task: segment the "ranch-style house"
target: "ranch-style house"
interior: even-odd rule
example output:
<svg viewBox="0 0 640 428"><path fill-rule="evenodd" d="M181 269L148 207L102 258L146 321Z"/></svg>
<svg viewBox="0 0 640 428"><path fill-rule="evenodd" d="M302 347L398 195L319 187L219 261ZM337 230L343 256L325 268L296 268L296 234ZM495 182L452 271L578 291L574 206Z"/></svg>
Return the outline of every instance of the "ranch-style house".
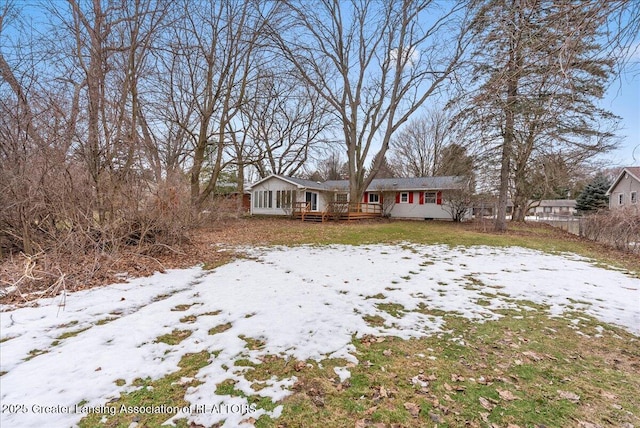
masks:
<svg viewBox="0 0 640 428"><path fill-rule="evenodd" d="M291 216L309 221L344 220L385 216L394 218L427 220L432 219L450 220L451 216L444 199L448 192L467 190L469 183L465 178L453 176L408 178L394 178L374 179L363 194L362 201L349 201L349 180L333 180L321 182L280 175L271 175L247 187L251 194L251 215Z"/></svg>

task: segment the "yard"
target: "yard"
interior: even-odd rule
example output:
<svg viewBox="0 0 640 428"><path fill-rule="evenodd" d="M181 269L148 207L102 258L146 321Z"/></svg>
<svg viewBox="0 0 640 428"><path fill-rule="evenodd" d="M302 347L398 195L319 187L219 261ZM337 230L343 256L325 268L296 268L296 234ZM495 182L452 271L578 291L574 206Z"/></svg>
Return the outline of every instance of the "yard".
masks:
<svg viewBox="0 0 640 428"><path fill-rule="evenodd" d="M2 426L154 427L165 423L180 426L367 427L476 426L481 427L640 426L640 343L640 262L635 258L541 225L512 227L508 234L486 233L483 225L430 222L378 222L350 224L303 224L286 220L252 219L220 224L192 236L191 249L184 249L179 257L153 260L167 267L182 267L121 283L72 292L18 308L5 303L0 314ZM113 264L114 271L128 266Z"/></svg>

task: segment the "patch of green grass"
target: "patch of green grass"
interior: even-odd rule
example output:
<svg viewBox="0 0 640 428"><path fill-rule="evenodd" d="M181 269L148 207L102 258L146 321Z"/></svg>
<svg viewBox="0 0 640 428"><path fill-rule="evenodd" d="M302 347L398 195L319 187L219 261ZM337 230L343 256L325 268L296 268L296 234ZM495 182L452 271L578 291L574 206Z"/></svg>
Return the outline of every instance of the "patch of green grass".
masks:
<svg viewBox="0 0 640 428"><path fill-rule="evenodd" d="M382 327L385 323L385 319L379 315L366 315L362 317L364 321L368 324L373 327Z"/></svg>
<svg viewBox="0 0 640 428"><path fill-rule="evenodd" d="M208 333L209 335L213 335L224 332L232 327L232 323L226 323L214 327L210 329L209 329Z"/></svg>
<svg viewBox="0 0 640 428"><path fill-rule="evenodd" d="M97 326L104 325L117 319L119 318L115 317L108 317L99 320L94 324Z"/></svg>
<svg viewBox="0 0 640 428"><path fill-rule="evenodd" d="M74 320L67 323L58 325L57 328L66 328L71 327L78 324L80 322L76 320Z"/></svg>
<svg viewBox="0 0 640 428"><path fill-rule="evenodd" d="M396 303L379 303L375 305L378 309L388 313L392 316L396 318L402 318L406 312L405 308L401 305Z"/></svg>
<svg viewBox="0 0 640 428"><path fill-rule="evenodd" d="M156 380L146 379L139 379L133 383L141 388L122 395L116 400L107 404L108 407L112 407L116 409L114 417L108 414L93 413L82 419L78 426L82 428L89 428L102 426L113 427L128 427L135 421L137 426L158 427L174 414L154 413L133 414L117 411L123 406L127 407L132 406L164 406L168 408L182 407L190 404L183 398L188 388L201 383L195 380L189 383L182 382L182 378L192 378L200 369L209 363L210 354L204 351L196 354L187 354L180 361L178 371ZM188 427L184 419L175 424L180 427ZM107 416L107 424L100 422L103 416Z"/></svg>
<svg viewBox="0 0 640 428"><path fill-rule="evenodd" d="M359 245L384 243L395 244L406 242L421 244L442 244L458 247L474 246L479 245L501 247L518 246L555 254L566 252L575 253L598 262L605 266L613 266L634 272L640 278L640 259L611 250L603 251L600 244L578 239L574 236L546 225L509 222L507 233L493 233L492 225L479 222L458 223L439 221L422 222L418 221L383 220L379 221L344 223L327 223L318 227L301 222L282 219L256 219L247 219L247 226L254 229L263 227L269 230L267 242L272 245L333 244ZM259 243L264 244L265 236L261 234Z"/></svg>
<svg viewBox="0 0 640 428"><path fill-rule="evenodd" d="M359 364L349 368L352 377L341 383L333 368L348 366L347 362L328 359L297 364L277 356L268 356L258 364L246 359L237 360L228 370L241 370L257 392L267 379L297 377L292 396L285 398L283 415L276 421L264 416L255 423L259 427L298 426L352 427L359 420L367 427L377 423L387 426L419 427L428 426L526 426L575 426L581 421L607 426L639 425L640 405L635 398L640 387L640 347L637 337L577 312L550 319L547 306L509 299L518 308L497 310L502 319L479 323L421 304L415 311L444 320L442 333L419 339L385 338L381 341L355 337L352 341ZM596 259L598 263L609 264L640 272L640 261L601 252L597 245L561 235L549 229L520 225L503 234L486 233L475 226L440 222L378 222L314 225L269 219L269 243L289 245L306 244L367 244L408 242L457 246L487 245L505 247L515 245L553 253L568 251ZM148 379L139 379L141 395L156 392L154 406L167 399L167 405L179 405L187 386L182 386L175 395L159 392L157 384ZM216 385L220 394L245 397L232 380ZM251 395L246 400L272 410L278 403ZM393 316L401 316L407 310L399 306L377 307ZM105 426L128 426L133 419L125 417L109 421ZM264 344L261 340L243 337L249 349L261 349ZM385 323L381 316L364 315L364 319L372 325ZM472 289L487 290L488 285L465 278ZM231 324L211 328L209 334L215 334L227 330ZM140 426L159 426L159 421L142 419ZM99 417L88 423L82 426L98 426ZM567 398L572 394L580 397L577 403ZM419 412L415 417L409 410L417 407ZM494 297L492 293L482 292L484 298ZM122 402L134 402L128 395ZM186 426L185 421L178 421L178 426ZM577 335L577 329L588 336ZM434 263L426 260L424 267Z"/></svg>
<svg viewBox="0 0 640 428"><path fill-rule="evenodd" d="M215 310L217 311L212 311L200 314L197 316L216 316L218 315L223 311L219 310Z"/></svg>
<svg viewBox="0 0 640 428"><path fill-rule="evenodd" d="M81 333L90 329L90 327L86 327L86 328L79 329L74 331L66 332L62 334L57 337L57 340L63 340L72 337L74 337Z"/></svg>
<svg viewBox="0 0 640 428"><path fill-rule="evenodd" d="M182 317L180 320L181 323L193 323L197 320L197 316L193 315L187 315L189 316Z"/></svg>
<svg viewBox="0 0 640 428"><path fill-rule="evenodd" d="M442 317L446 315L455 314L452 312L447 312L443 310L428 307L425 303L420 302L418 305L417 309L413 310L416 312L422 313L422 314L435 316Z"/></svg>
<svg viewBox="0 0 640 428"><path fill-rule="evenodd" d="M247 359L239 359L234 361L234 366L249 367L253 367L256 365Z"/></svg>
<svg viewBox="0 0 640 428"><path fill-rule="evenodd" d="M205 270L213 270L228 263L237 257L231 254L227 254L226 257L223 257L214 261L207 261L203 263L202 269Z"/></svg>
<svg viewBox="0 0 640 428"><path fill-rule="evenodd" d="M33 349L29 351L28 356L22 361L28 361L38 356L49 352L48 350L34 349Z"/></svg>
<svg viewBox="0 0 640 428"><path fill-rule="evenodd" d="M250 395L248 396L243 392L235 388L236 381L229 379L216 385L216 395L227 395L233 397L238 397L245 398L250 405L255 405L256 408L264 409L268 411L272 411L278 405L270 399L266 397L260 397L256 395Z"/></svg>
<svg viewBox="0 0 640 428"><path fill-rule="evenodd" d="M171 297L172 294L168 293L164 293L156 296L152 299L152 302L158 302L166 299L170 297Z"/></svg>
<svg viewBox="0 0 640 428"><path fill-rule="evenodd" d="M246 397L246 395L240 391L235 388L236 380L228 379L216 385L216 392L215 390L216 395L225 395L242 397Z"/></svg>
<svg viewBox="0 0 640 428"><path fill-rule="evenodd" d="M437 426L507 426L511 424L522 426L574 426L579 421L608 426L621 426L625 423L637 424L640 413L640 405L634 397L640 385L640 350L638 338L615 327L605 326L601 338L590 338L577 335L568 319L548 317L548 308L543 305L532 306L529 302L516 302L527 308L525 318L520 310L503 310L501 320L477 323L458 316L441 313L446 321L444 333L420 339L404 340L397 338L372 339L368 337L353 340L360 363L350 369L352 375L345 383L338 383L328 368L303 369L297 374L299 387L294 388L294 394L284 400L284 412L278 420L260 418L258 427L304 426L304 421L312 420L315 426L346 426L358 421L412 427ZM603 324L586 316L585 327L591 327ZM405 406L418 405L419 413L415 418ZM580 397L577 403L568 398L572 394Z"/></svg>
<svg viewBox="0 0 640 428"><path fill-rule="evenodd" d="M244 336L244 335L237 336L241 339L246 342L246 347L251 350L256 350L261 349L265 346L265 342L263 340Z"/></svg>
<svg viewBox="0 0 640 428"><path fill-rule="evenodd" d="M489 298L496 298L497 296L498 295L490 292L480 292L479 295Z"/></svg>
<svg viewBox="0 0 640 428"><path fill-rule="evenodd" d="M184 330L174 329L172 332L158 337L155 342L158 343L163 343L174 346L178 344L187 338L192 334L192 330Z"/></svg>
<svg viewBox="0 0 640 428"><path fill-rule="evenodd" d="M386 296L384 294L380 293L377 294L369 296L366 296L365 299L386 299Z"/></svg>

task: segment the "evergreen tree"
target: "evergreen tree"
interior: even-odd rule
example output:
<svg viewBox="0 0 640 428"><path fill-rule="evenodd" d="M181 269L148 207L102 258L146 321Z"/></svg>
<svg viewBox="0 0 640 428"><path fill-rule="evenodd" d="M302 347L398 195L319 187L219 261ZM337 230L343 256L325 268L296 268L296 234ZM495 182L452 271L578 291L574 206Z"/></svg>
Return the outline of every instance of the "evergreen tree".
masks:
<svg viewBox="0 0 640 428"><path fill-rule="evenodd" d="M456 143L452 143L442 149L440 157L438 161L438 165L435 171L435 176L455 176L472 177L474 172L474 161L472 157L468 155L466 148Z"/></svg>
<svg viewBox="0 0 640 428"><path fill-rule="evenodd" d="M600 44L607 29L606 22L617 6L617 2L559 2L551 0L524 1L512 0L485 0L478 3L475 27L476 48L474 52L468 107L457 116L478 137L490 163L500 165L499 200L495 229L501 231L506 230L506 210L508 198L514 203L513 221L523 221L528 202L536 191L530 184L535 159L560 152L567 161L577 164L615 147L615 130L618 119L611 113L598 107L597 101L602 98L614 72L615 58Z"/></svg>
<svg viewBox="0 0 640 428"><path fill-rule="evenodd" d="M576 198L576 209L580 212L587 213L596 211L607 208L609 203L609 198L606 194L611 184L611 183L603 174L599 173L585 188L581 194Z"/></svg>
<svg viewBox="0 0 640 428"><path fill-rule="evenodd" d="M378 153L373 159L371 163L371 169L373 169L374 165L380 165L374 177L377 178L393 178L397 176L396 172L395 172L393 167L388 162L385 155L382 155L382 159L379 159L381 153Z"/></svg>

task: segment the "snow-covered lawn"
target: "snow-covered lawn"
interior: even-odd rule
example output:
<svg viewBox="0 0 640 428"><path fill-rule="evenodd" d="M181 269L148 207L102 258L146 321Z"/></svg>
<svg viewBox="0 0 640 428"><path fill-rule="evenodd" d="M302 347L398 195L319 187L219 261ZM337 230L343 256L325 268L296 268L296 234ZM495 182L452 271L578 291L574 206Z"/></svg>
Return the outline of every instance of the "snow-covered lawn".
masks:
<svg viewBox="0 0 640 428"><path fill-rule="evenodd" d="M409 245L387 245L275 248L246 250L252 256L207 272L199 268L173 271L106 287L68 294L64 308L60 308L61 298L40 301L39 306L15 309L3 306L0 316L1 338L0 358L1 426L21 427L62 426L76 425L88 410L96 409L131 389L134 378L160 378L178 370L177 362L186 354L205 350L218 353L195 377L203 383L188 389L185 398L192 406L205 406L206 412L170 408L166 420L185 418L208 426L226 420L225 426L237 426L249 416L256 419L265 413L277 418L282 405L270 413L258 408L248 414L236 411L247 406L246 398L215 395L216 385L228 379L237 381L235 387L246 394L266 396L277 402L289 394L295 378L270 381L256 393L243 375L250 368L233 366L240 358L259 362L262 355L278 355L295 360L341 358L357 363L352 343L353 335L391 335L406 338L435 334L446 329L443 318L417 311L423 305L481 321L498 319L497 308L520 308L517 299L548 305L550 315L561 315L569 305L604 322L620 325L638 336L640 332L640 281L617 271L601 269L574 255L551 255L521 248L459 247ZM156 340L176 329L192 331L190 336L174 346ZM394 317L377 305L394 302L404 307L403 317ZM375 315L385 319L385 325L375 328L363 319ZM250 350L242 336L265 342L260 349ZM211 329L230 322L230 329L211 335ZM348 377L348 368L336 370L336 377ZM580 319L572 312L576 329L580 329ZM119 387L115 380L123 380L127 383Z"/></svg>

